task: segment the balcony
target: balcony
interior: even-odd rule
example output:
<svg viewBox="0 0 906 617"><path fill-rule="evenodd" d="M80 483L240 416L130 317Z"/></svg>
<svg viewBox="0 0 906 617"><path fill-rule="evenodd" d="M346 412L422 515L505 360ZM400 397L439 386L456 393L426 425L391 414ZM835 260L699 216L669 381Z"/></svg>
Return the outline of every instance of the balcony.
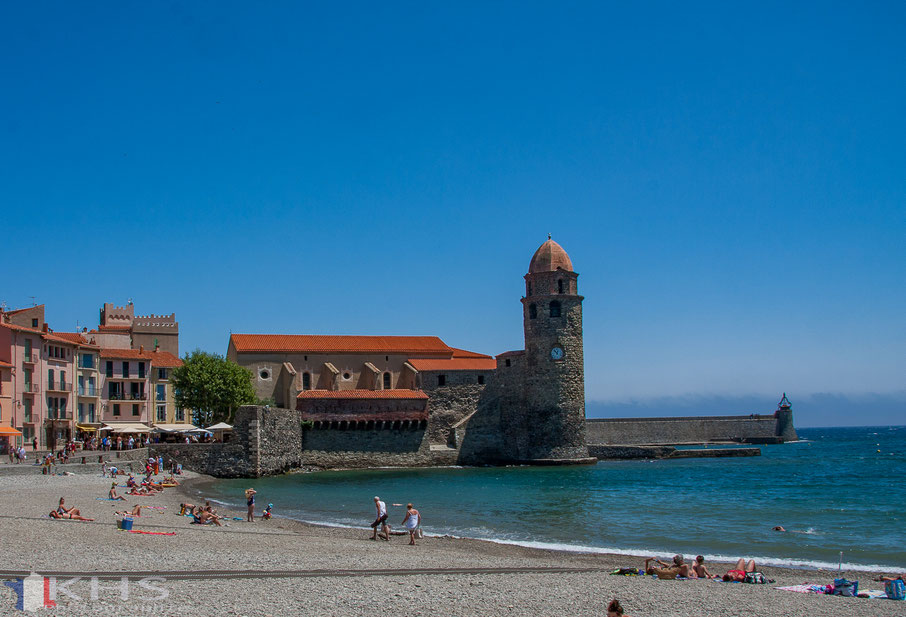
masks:
<svg viewBox="0 0 906 617"><path fill-rule="evenodd" d="M33 413L31 412L25 412L23 422L26 423L30 423L28 424L34 423L33 417Z"/></svg>
<svg viewBox="0 0 906 617"><path fill-rule="evenodd" d="M60 382L58 383L52 383L47 386L47 391L52 392L69 393L70 391L71 385L64 382Z"/></svg>
<svg viewBox="0 0 906 617"><path fill-rule="evenodd" d="M22 362L28 364L36 364L38 361L38 354L32 353L26 353L23 356Z"/></svg>
<svg viewBox="0 0 906 617"><path fill-rule="evenodd" d="M52 410L48 412L48 417L46 418L46 422L61 421L69 421L73 419L72 412L68 411L54 411Z"/></svg>
<svg viewBox="0 0 906 617"><path fill-rule="evenodd" d="M83 397L90 397L95 398L98 396L96 388L86 388L82 387L84 388L79 388L78 392L78 396Z"/></svg>
<svg viewBox="0 0 906 617"><path fill-rule="evenodd" d="M147 400L147 394L143 392L135 393L109 393L109 400L122 401L142 401Z"/></svg>
<svg viewBox="0 0 906 617"><path fill-rule="evenodd" d="M39 384L33 383L24 383L24 392L32 394L40 392L40 388Z"/></svg>

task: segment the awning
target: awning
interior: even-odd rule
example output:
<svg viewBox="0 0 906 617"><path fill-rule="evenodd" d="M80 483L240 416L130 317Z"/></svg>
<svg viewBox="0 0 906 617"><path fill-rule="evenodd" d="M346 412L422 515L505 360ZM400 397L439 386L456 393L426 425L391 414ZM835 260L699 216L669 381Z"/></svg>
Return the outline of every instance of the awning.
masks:
<svg viewBox="0 0 906 617"><path fill-rule="evenodd" d="M107 430L111 430L115 433L119 434L134 433L148 433L152 431L147 425L139 423L112 423L106 425L100 429L102 431Z"/></svg>
<svg viewBox="0 0 906 617"><path fill-rule="evenodd" d="M86 432L94 432L98 430L98 427L87 425L80 424L76 424L76 428L81 431Z"/></svg>
<svg viewBox="0 0 906 617"><path fill-rule="evenodd" d="M6 426L0 426L0 436L22 436L22 433L16 429L12 427Z"/></svg>
<svg viewBox="0 0 906 617"><path fill-rule="evenodd" d="M206 430L211 431L219 431L232 430L233 426L223 422L221 422L214 425L207 427Z"/></svg>
<svg viewBox="0 0 906 617"><path fill-rule="evenodd" d="M165 432L169 433L174 432L185 432L198 428L193 425L184 423L180 424L173 424L161 423L159 424L153 424L153 430L160 432Z"/></svg>

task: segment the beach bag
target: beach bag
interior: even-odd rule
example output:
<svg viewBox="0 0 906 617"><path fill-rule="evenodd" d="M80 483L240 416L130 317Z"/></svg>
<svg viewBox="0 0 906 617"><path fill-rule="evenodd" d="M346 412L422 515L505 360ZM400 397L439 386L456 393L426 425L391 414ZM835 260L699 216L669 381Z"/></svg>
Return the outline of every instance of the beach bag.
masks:
<svg viewBox="0 0 906 617"><path fill-rule="evenodd" d="M900 579L891 581L887 581L885 585L885 591L888 599L901 601L906 599L906 583Z"/></svg>
<svg viewBox="0 0 906 617"><path fill-rule="evenodd" d="M849 581L844 578L834 580L834 590L833 595L838 595L846 597L852 597L857 595L858 591L858 581Z"/></svg>
<svg viewBox="0 0 906 617"><path fill-rule="evenodd" d="M747 572L743 581L743 582L750 584L767 584L769 581L762 573L758 572Z"/></svg>

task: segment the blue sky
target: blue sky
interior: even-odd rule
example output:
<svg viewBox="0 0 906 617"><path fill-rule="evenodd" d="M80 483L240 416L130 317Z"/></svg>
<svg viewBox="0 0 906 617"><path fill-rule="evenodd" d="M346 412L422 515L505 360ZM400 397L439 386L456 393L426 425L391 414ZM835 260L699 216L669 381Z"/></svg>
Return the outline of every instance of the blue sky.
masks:
<svg viewBox="0 0 906 617"><path fill-rule="evenodd" d="M61 331L95 323L102 302L134 300L139 312L177 312L183 347L225 352L229 332L437 334L453 345L493 354L521 347L521 281L533 252L550 231L573 258L585 300L586 394L605 407L669 400L771 400L785 389L796 402L824 395L900 401L892 406L867 404L867 423L895 422L906 409L906 42L906 5L899 3L647 3L480 3L305 6L299 3L7 3L0 7L0 205L7 265L0 300L12 308L46 302L51 325Z"/></svg>

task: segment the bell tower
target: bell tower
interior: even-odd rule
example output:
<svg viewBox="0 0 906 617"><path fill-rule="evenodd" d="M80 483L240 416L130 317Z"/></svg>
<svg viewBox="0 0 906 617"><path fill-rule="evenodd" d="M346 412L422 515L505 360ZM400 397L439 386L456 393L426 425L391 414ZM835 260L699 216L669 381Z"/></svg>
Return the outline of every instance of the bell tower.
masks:
<svg viewBox="0 0 906 617"><path fill-rule="evenodd" d="M526 295L522 300L523 308L525 347L524 384L524 408L521 414L519 439L511 440L517 458L524 461L588 462L585 425L585 397L582 310L583 297L578 294L577 282L578 276L566 251L549 236L532 257L525 279Z"/></svg>

